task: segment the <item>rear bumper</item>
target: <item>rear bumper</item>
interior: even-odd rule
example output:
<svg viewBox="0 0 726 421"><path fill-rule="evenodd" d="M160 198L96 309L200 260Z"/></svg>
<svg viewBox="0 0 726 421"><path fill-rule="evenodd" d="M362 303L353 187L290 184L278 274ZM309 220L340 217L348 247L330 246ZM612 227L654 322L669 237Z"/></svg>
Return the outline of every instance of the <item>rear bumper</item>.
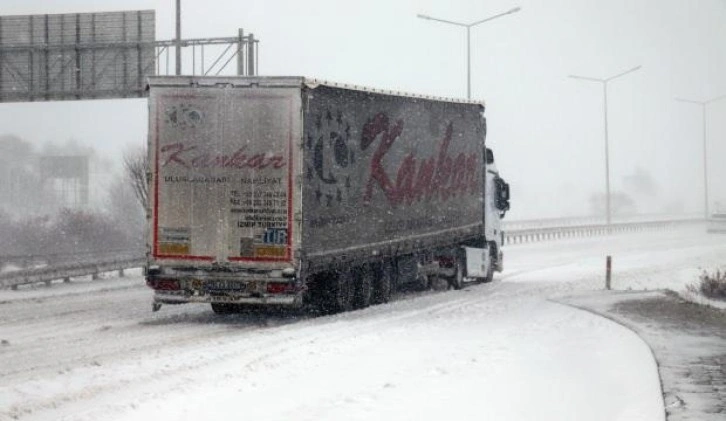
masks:
<svg viewBox="0 0 726 421"><path fill-rule="evenodd" d="M229 273L221 271L213 272L200 270L190 273L150 274L146 276L146 285L154 290L154 304L211 303L243 304L247 305L301 307L305 286L293 277L277 277L271 276L267 273L255 273L241 272Z"/></svg>
<svg viewBox="0 0 726 421"><path fill-rule="evenodd" d="M215 295L194 295L183 293L168 291L155 291L154 296L154 303L165 304L200 303L222 303L235 304L258 305L283 306L290 307L298 307L302 306L302 298L301 294L283 294L255 296Z"/></svg>

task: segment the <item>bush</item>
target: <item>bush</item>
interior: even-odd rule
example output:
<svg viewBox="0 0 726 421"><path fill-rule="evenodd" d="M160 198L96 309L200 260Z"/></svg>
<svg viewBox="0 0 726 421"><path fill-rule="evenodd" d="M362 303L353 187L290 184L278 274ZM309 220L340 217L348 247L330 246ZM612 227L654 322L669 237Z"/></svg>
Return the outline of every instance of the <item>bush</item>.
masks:
<svg viewBox="0 0 726 421"><path fill-rule="evenodd" d="M63 254L76 254L119 251L118 250L143 252L143 235L136 230L132 231L121 224L109 215L85 211L64 209L54 216L36 217L14 220L9 219L0 214L0 256L44 255Z"/></svg>
<svg viewBox="0 0 726 421"><path fill-rule="evenodd" d="M726 271L717 270L715 273L710 273L704 270L699 277L699 282L694 285L689 285L687 288L690 292L699 294L712 299L726 300Z"/></svg>

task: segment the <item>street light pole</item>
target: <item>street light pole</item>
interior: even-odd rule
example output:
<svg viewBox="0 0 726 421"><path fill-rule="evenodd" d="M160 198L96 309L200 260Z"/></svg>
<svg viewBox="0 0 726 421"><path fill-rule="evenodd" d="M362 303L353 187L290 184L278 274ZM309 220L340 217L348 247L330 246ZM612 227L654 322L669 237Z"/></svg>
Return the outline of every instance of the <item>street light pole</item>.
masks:
<svg viewBox="0 0 726 421"><path fill-rule="evenodd" d="M606 223L609 227L611 223L611 199L610 176L609 153L609 141L608 118L607 86L607 82L603 82L604 116L604 127L605 149L606 193Z"/></svg>
<svg viewBox="0 0 726 421"><path fill-rule="evenodd" d="M702 114L703 160L704 184L704 215L705 219L709 219L708 178L707 147L707 118L706 113L708 105L716 101L726 98L726 95L722 95L705 101L701 101L679 98L674 98L676 101L700 105Z"/></svg>
<svg viewBox="0 0 726 421"><path fill-rule="evenodd" d="M602 84L603 88L603 92L604 128L605 154L605 173L606 195L606 222L609 227L611 225L612 217L611 201L610 178L608 124L608 97L607 92L608 82L615 80L640 69L643 66L639 65L638 66L610 77L603 79L591 77L572 75L568 76L571 78L591 82L597 82Z"/></svg>
<svg viewBox="0 0 726 421"><path fill-rule="evenodd" d="M182 67L181 58L181 0L176 0L176 38L175 42L176 62L175 70L176 75L181 75L181 65Z"/></svg>
<svg viewBox="0 0 726 421"><path fill-rule="evenodd" d="M491 20L521 11L521 7L515 7L505 12L495 15L486 18L472 23L465 23L441 19L421 14L416 15L419 18L449 24L466 28L467 46L467 99L471 99L471 56L470 52L471 38L471 28L478 25Z"/></svg>
<svg viewBox="0 0 726 421"><path fill-rule="evenodd" d="M470 49L471 27L469 26L466 27L467 33L467 99L471 99L471 58Z"/></svg>

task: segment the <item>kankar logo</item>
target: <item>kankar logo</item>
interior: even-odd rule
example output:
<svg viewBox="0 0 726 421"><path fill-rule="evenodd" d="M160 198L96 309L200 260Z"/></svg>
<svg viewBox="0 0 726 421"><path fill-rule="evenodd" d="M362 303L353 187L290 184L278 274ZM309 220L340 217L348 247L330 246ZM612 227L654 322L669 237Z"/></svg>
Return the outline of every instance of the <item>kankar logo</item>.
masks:
<svg viewBox="0 0 726 421"><path fill-rule="evenodd" d="M161 156L161 166L165 167L172 164L184 167L189 169L196 168L224 168L261 170L266 168L278 170L286 167L287 163L282 153L255 153L247 151L246 147L242 147L230 154L211 153L205 150L201 150L195 145L187 145L183 143L174 143L162 146L160 150Z"/></svg>
<svg viewBox="0 0 726 421"><path fill-rule="evenodd" d="M203 114L197 109L190 104L186 104L182 103L169 106L165 111L165 119L166 123L181 130L185 130L198 127L203 122Z"/></svg>
<svg viewBox="0 0 726 421"><path fill-rule="evenodd" d="M370 170L363 198L364 203L369 204L376 190L380 188L391 205L409 204L422 200L431 200L436 198L445 201L458 195L477 193L478 185L477 181L480 176L478 153L466 154L462 152L452 156L449 151L452 141L453 125L450 121L446 127L444 137L439 141L437 154L426 157L418 157L416 153L408 153L392 172L383 165L384 160L404 131L404 121L400 119L392 123L386 113L378 113L363 126L361 137L361 150L365 151L368 147L376 147L370 162Z"/></svg>
<svg viewBox="0 0 726 421"><path fill-rule="evenodd" d="M314 116L312 130L307 134L305 147L312 157L312 161L306 171L308 180L312 182L316 181L315 198L318 203L329 207L338 204L347 202L351 192L351 171L354 166L356 157L351 139L351 127L340 111L333 111L329 109Z"/></svg>

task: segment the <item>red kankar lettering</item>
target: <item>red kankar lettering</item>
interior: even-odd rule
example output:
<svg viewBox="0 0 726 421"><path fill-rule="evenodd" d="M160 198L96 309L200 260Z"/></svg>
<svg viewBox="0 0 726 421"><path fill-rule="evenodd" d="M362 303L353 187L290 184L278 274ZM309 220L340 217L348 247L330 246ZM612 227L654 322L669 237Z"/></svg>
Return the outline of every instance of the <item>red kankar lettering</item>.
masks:
<svg viewBox="0 0 726 421"><path fill-rule="evenodd" d="M380 143L373 154L370 165L370 174L363 197L364 203L369 204L376 186L381 189L390 203L395 206L403 203L410 204L417 201L438 198L443 201L461 194L477 194L479 187L478 157L476 153L468 154L460 153L453 158L448 154L453 132L453 123L448 124L443 138L440 142L437 155L419 160L414 152L406 155L395 172L396 178L392 181L383 165L383 160L403 131L404 124L403 120L399 120L391 127L389 119L384 113L379 113L363 126L361 138L361 149L366 150L380 135Z"/></svg>
<svg viewBox="0 0 726 421"><path fill-rule="evenodd" d="M398 120L392 129L389 126L389 119L385 114L379 113L371 120L365 124L362 131L361 144L361 150L364 150L373 143L378 135L383 133L379 147L374 153L371 163L370 177L367 184L363 202L369 203L372 195L373 185L377 182L390 200L397 200L397 190L392 184L382 165L381 161L395 141L402 132L403 128L403 120Z"/></svg>
<svg viewBox="0 0 726 421"><path fill-rule="evenodd" d="M160 152L165 155L162 163L162 167L166 166L172 163L188 168L212 168L261 169L268 168L279 169L285 167L286 163L282 154L247 154L244 147L240 148L231 155L215 155L208 153L195 153L197 146L187 146L182 143L174 143L161 147Z"/></svg>

